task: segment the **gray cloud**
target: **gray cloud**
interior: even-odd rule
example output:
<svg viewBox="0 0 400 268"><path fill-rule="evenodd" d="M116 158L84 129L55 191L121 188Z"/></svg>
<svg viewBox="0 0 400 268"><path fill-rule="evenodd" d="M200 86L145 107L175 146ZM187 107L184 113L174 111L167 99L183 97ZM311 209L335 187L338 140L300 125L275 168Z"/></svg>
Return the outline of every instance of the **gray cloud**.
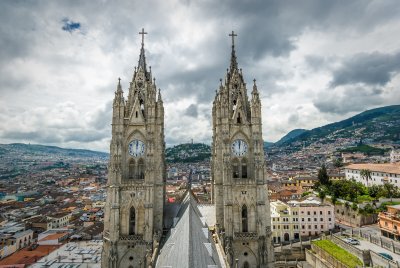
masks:
<svg viewBox="0 0 400 268"><path fill-rule="evenodd" d="M198 115L197 105L195 104L191 104L191 105L187 107L185 111L185 115L196 118Z"/></svg>
<svg viewBox="0 0 400 268"><path fill-rule="evenodd" d="M379 52L375 52L370 54L364 53L357 54L349 59L346 59L341 67L333 71L333 79L330 83L332 87L349 84L364 83L362 84L382 86L386 85L391 79L400 69L400 52L392 54L381 53Z"/></svg>
<svg viewBox="0 0 400 268"><path fill-rule="evenodd" d="M273 106L276 131L263 131L267 134L288 131L288 125L296 121L296 115L288 116L286 107L305 106L298 114L297 124L318 118L315 124L327 121L327 114L344 114L375 105L384 105L400 99L387 89L399 74L399 53L392 53L388 44L398 48L398 42L393 38L400 23L398 17L400 5L395 0L377 1L356 0L351 2L306 0L293 2L252 0L248 1L226 0L220 1L217 9L214 1L138 1L34 1L7 1L0 1L0 84L1 100L0 141L17 141L31 138L42 143L69 143L87 148L91 146L105 146L97 149L107 150L109 144L102 142L110 137L111 103L118 76L123 78L125 95L138 59L140 40L138 33L143 26L148 33L145 42L147 60L162 91L164 102L171 105L166 112L166 138L168 145L192 139L205 142L211 139L210 125L211 103L219 82L229 64L231 42L228 33L232 30L237 31L236 53L250 92L252 79L256 77L261 96L276 100L263 106ZM334 40L347 40L352 52L322 47L305 48L303 37L309 33L324 34ZM321 69L333 72L332 85L337 88L328 90L324 88L331 81L319 73ZM363 38L367 41L362 48L354 48L353 42ZM299 69L307 70L304 78L311 81L299 81ZM176 103L186 103L178 113L172 110ZM331 59L343 61L341 68L331 63ZM198 126L195 130L187 131L183 124ZM58 107L63 102L72 102L74 107ZM379 40L368 38L376 32L380 33ZM353 106L348 98L361 98ZM352 84L361 84L368 86L366 91ZM186 113L188 121L182 122L180 116ZM69 18L63 31L62 18ZM350 87L350 92L344 93L342 87ZM316 110L322 114L309 117ZM322 81L317 86L313 81ZM20 126L14 122L25 122Z"/></svg>
<svg viewBox="0 0 400 268"><path fill-rule="evenodd" d="M361 87L355 86L357 87L349 87L343 88L342 92L329 92L327 91L319 94L318 98L314 100L314 105L320 112L324 113L341 114L343 115L352 112L360 112L379 105L383 105L385 102L384 96L384 91L379 89L373 88L367 86Z"/></svg>

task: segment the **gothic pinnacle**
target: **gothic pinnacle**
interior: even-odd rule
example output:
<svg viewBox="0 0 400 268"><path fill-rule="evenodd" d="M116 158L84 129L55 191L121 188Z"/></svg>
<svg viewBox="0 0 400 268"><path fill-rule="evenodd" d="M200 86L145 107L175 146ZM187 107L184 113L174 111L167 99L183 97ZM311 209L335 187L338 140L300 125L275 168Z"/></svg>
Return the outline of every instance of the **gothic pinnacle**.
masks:
<svg viewBox="0 0 400 268"><path fill-rule="evenodd" d="M234 38L238 35L234 33L234 32L233 30L231 34L228 35L232 37L232 45L231 60L230 67L231 71L235 69L237 69L238 65L237 67L237 62L235 53Z"/></svg>

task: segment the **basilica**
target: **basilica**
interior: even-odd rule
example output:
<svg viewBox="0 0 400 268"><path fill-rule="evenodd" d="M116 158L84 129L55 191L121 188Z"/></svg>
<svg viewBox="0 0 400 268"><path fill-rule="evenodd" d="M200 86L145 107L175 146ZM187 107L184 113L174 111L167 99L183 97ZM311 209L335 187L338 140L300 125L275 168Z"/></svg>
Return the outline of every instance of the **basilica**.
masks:
<svg viewBox="0 0 400 268"><path fill-rule="evenodd" d="M274 267L274 254L271 239L271 228L270 211L266 181L262 133L261 103L255 79L252 86L251 97L247 93L247 87L242 70L238 66L234 42L237 35L233 32L229 35L232 39L230 62L224 79L220 80L213 103L212 112L212 157L211 162L212 188L212 204L199 206L189 188L181 204L165 204L165 183L166 177L164 123L164 106L160 90L157 88L151 68L147 66L144 45L144 36L146 32L141 30L142 39L139 59L125 96L119 79L113 103L111 144L104 226L104 242L102 254L102 268L169 267L179 268L214 267L233 267L237 268L260 267Z"/></svg>

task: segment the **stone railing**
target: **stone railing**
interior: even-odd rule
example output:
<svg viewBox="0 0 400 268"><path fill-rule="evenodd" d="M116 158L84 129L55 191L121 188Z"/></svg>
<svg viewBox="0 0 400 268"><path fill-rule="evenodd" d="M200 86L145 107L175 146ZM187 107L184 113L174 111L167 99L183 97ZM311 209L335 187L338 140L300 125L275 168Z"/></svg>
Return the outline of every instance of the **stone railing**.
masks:
<svg viewBox="0 0 400 268"><path fill-rule="evenodd" d="M142 242L143 240L143 235L139 234L135 234L133 235L120 235L120 240L125 241L138 242Z"/></svg>
<svg viewBox="0 0 400 268"><path fill-rule="evenodd" d="M234 237L235 239L244 240L251 240L258 239L258 236L257 232L234 232Z"/></svg>

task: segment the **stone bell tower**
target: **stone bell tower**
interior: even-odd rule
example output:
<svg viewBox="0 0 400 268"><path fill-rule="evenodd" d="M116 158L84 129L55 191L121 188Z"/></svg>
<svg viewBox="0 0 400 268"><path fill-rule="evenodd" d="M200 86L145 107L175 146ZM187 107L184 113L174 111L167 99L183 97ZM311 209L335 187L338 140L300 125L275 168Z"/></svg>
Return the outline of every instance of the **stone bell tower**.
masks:
<svg viewBox="0 0 400 268"><path fill-rule="evenodd" d="M163 225L163 211L165 191L164 184L165 172L164 109L160 91L156 89L155 81L152 77L151 67L147 69L144 46L144 29L141 30L142 41L138 65L134 72L129 86L128 99L124 99L120 78L117 87L113 103L112 132L112 138L110 146L110 157L107 187L107 199L105 209L104 232L104 243L102 255L102 267L119 268L147 267L152 264L152 258L154 251L158 251L158 247Z"/></svg>
<svg viewBox="0 0 400 268"><path fill-rule="evenodd" d="M262 132L261 104L255 79L250 101L247 95L246 85L242 72L238 67L235 51L234 40L235 34L232 30L232 46L230 66L216 93L212 108L213 128L212 155L212 175L214 191L213 196L215 201L217 230L223 244L228 261L231 267L273 267L274 255L271 238L270 208L266 183Z"/></svg>

